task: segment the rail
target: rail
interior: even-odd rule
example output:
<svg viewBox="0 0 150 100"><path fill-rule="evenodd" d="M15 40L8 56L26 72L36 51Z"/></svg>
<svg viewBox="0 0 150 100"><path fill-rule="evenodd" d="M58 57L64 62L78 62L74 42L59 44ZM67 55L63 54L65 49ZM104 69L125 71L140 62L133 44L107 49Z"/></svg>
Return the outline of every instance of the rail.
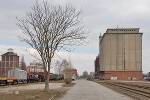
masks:
<svg viewBox="0 0 150 100"><path fill-rule="evenodd" d="M138 85L134 85L130 83L130 84L120 82L106 81L103 82L102 80L102 82L98 81L97 80L98 83L105 86L110 88L114 90L116 90L123 93L135 98L142 100L150 100L150 86L144 86Z"/></svg>

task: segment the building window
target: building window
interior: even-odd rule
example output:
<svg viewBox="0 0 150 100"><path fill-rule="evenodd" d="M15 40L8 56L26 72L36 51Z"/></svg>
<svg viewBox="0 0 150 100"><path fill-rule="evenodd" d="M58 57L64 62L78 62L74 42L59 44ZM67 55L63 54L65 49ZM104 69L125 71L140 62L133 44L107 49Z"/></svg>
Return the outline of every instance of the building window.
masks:
<svg viewBox="0 0 150 100"><path fill-rule="evenodd" d="M13 56L10 56L10 61L13 61Z"/></svg>
<svg viewBox="0 0 150 100"><path fill-rule="evenodd" d="M2 61L5 61L5 56L2 56Z"/></svg>
<svg viewBox="0 0 150 100"><path fill-rule="evenodd" d="M9 62L6 62L6 67L9 67Z"/></svg>
<svg viewBox="0 0 150 100"><path fill-rule="evenodd" d="M5 62L2 62L2 66L0 67L5 67Z"/></svg>
<svg viewBox="0 0 150 100"><path fill-rule="evenodd" d="M9 56L6 56L6 61L9 61Z"/></svg>

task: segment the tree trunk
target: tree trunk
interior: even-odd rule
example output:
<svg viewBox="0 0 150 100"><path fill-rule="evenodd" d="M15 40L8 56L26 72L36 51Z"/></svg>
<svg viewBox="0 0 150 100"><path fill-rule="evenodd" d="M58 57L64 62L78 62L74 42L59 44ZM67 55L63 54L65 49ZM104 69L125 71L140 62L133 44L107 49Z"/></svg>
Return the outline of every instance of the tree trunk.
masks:
<svg viewBox="0 0 150 100"><path fill-rule="evenodd" d="M49 91L49 74L47 72L46 77L45 86L44 91Z"/></svg>

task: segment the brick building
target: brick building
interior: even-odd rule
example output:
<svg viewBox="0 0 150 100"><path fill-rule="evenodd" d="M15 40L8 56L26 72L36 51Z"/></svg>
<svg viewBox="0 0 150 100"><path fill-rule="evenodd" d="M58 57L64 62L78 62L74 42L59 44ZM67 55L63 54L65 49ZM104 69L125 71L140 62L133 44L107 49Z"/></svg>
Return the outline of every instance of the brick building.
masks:
<svg viewBox="0 0 150 100"><path fill-rule="evenodd" d="M99 56L100 55L96 56L96 58L94 62L95 68L95 78L99 78L100 65L99 64Z"/></svg>
<svg viewBox="0 0 150 100"><path fill-rule="evenodd" d="M27 71L28 73L33 72L38 72L36 73L40 72L44 72L43 68L41 64L42 63L40 63L35 60L32 61L32 63L31 61L29 66L27 66Z"/></svg>
<svg viewBox="0 0 150 100"><path fill-rule="evenodd" d="M14 69L15 68L19 68L19 55L18 57L17 53L14 53L12 48L9 48L7 53L1 55L1 61L0 72L0 76L7 76L8 70Z"/></svg>
<svg viewBox="0 0 150 100"><path fill-rule="evenodd" d="M72 74L74 74L74 75L78 76L77 70L74 68L71 69Z"/></svg>
<svg viewBox="0 0 150 100"><path fill-rule="evenodd" d="M100 78L103 79L113 79L124 80L133 79L141 80L142 78L142 35L144 34L139 32L139 28L118 28L116 29L107 29L106 34L105 32L103 36L100 36L99 41L99 51L100 57L99 55L100 69Z"/></svg>

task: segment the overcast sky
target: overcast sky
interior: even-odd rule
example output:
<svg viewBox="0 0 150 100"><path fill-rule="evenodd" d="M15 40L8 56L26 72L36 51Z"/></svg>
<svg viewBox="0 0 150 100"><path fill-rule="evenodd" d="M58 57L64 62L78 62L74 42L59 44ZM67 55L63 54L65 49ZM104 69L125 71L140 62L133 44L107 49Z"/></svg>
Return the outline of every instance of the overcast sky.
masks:
<svg viewBox="0 0 150 100"><path fill-rule="evenodd" d="M70 53L66 52L59 52L59 55L61 59L65 58L66 59L71 59L73 66L77 69L79 74L81 75L83 71L87 71L89 72L94 71L94 61L99 52L99 37L100 33L103 34L109 28L122 28L140 28L140 32L143 32L142 45L142 64L143 72L145 73L150 72L150 38L149 40L150 34L150 24L150 0L48 0L50 5L51 4L58 4L63 5L68 4L72 4L78 9L82 8L83 10L82 17L83 15L83 24L87 30L91 30L88 39L90 42L90 44L86 46L75 47L75 51ZM24 49L25 45L30 50L33 52L35 51L31 48L30 48L28 44L19 41L19 40L17 36L21 36L22 35L22 31L16 25L17 19L16 21L16 16L19 18L23 18L33 5L35 2L35 0L1 0L0 7L0 55L6 53L8 48L11 47L13 48L15 53L16 53L20 56L24 55L25 61L28 66L30 61L35 60L35 59L27 53ZM43 0L38 1L42 3Z"/></svg>

